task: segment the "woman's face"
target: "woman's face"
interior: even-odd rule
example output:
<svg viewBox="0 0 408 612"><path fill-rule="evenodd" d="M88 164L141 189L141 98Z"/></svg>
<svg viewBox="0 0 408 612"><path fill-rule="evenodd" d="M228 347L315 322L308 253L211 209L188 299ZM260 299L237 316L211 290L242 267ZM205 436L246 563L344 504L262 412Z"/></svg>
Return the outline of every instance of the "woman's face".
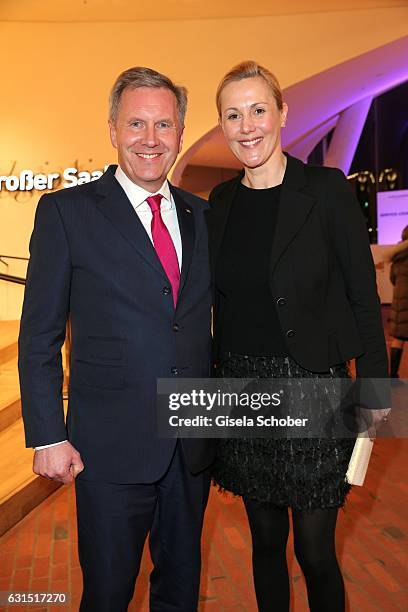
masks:
<svg viewBox="0 0 408 612"><path fill-rule="evenodd" d="M259 167L267 163L271 158L273 153L281 153L280 130L286 119L287 107L285 103L282 110L278 109L272 90L265 80L261 77L252 77L229 83L222 91L220 99L221 109L220 123L227 141L233 153L246 167L253 168Z"/></svg>

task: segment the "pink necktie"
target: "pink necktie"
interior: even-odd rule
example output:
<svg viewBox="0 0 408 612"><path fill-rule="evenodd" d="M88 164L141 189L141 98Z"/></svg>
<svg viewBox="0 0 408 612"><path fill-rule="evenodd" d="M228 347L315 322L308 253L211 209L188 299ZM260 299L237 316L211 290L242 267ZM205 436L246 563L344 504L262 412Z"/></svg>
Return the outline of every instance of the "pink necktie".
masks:
<svg viewBox="0 0 408 612"><path fill-rule="evenodd" d="M153 215L151 224L152 238L155 249L172 287L174 306L176 308L177 299L180 283L180 274L177 254L172 239L168 230L162 219L160 208L160 203L163 196L159 194L147 198L146 200L150 207Z"/></svg>

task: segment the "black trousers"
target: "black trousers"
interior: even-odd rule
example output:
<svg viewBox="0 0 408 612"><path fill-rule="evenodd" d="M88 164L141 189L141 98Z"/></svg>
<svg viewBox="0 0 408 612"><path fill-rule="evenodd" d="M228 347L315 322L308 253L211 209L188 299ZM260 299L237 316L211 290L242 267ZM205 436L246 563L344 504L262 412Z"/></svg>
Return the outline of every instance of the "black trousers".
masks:
<svg viewBox="0 0 408 612"><path fill-rule="evenodd" d="M84 582L84 588L80 608L81 612L126 612L133 595L145 541L150 531L149 546L154 568L150 577L150 612L195 612L197 608L201 565L200 542L204 513L208 498L210 479L209 470L193 476L186 466L181 446L178 442L171 464L166 473L158 482L151 484L121 484L94 482L77 478L76 485L79 554Z"/></svg>

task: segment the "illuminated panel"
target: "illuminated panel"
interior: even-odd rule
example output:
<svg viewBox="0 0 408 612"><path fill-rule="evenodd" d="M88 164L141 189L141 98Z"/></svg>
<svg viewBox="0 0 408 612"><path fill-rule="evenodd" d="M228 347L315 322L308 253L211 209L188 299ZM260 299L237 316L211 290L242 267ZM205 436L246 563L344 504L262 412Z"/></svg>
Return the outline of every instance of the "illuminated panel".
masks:
<svg viewBox="0 0 408 612"><path fill-rule="evenodd" d="M408 190L392 190L377 193L377 217L378 239L378 244L385 244L389 245L398 243L401 239L402 230L408 225Z"/></svg>

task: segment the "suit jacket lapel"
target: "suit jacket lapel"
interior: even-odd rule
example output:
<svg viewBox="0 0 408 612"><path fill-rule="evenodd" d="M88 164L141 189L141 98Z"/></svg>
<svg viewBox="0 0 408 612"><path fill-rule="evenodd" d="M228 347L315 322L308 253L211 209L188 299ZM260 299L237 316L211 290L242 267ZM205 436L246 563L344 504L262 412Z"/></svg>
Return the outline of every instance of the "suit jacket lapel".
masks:
<svg viewBox="0 0 408 612"><path fill-rule="evenodd" d="M304 170L304 164L295 158L287 155L287 166L283 182L276 229L271 253L270 266L271 273L281 256L304 224L309 214L315 203L315 197L308 191L307 182Z"/></svg>
<svg viewBox="0 0 408 612"><path fill-rule="evenodd" d="M287 166L283 182L276 229L270 258L272 272L282 254L302 227L315 203L314 195L309 191L304 169L304 164L300 161L287 154ZM214 205L206 214L209 235L211 271L214 279L215 269L218 255L231 207L243 175L242 171L237 178L229 182L217 195Z"/></svg>
<svg viewBox="0 0 408 612"><path fill-rule="evenodd" d="M163 268L152 243L130 201L114 176L115 166L110 166L103 176L97 181L96 190L98 195L98 199L96 205L103 215L108 218L117 231L135 248L139 255L159 273L165 278L167 278Z"/></svg>
<svg viewBox="0 0 408 612"><path fill-rule="evenodd" d="M179 190L171 185L170 184L170 189L173 196L176 207L182 244L182 262L179 293L179 298L181 294L187 278L193 254L195 239L195 231L194 216L191 208L182 196Z"/></svg>
<svg viewBox="0 0 408 612"><path fill-rule="evenodd" d="M209 245L210 267L212 273L212 277L214 278L217 259L221 245L229 215L238 187L243 175L242 171L236 178L229 182L221 192L216 197L216 201L211 209L205 211L205 215L207 223L209 238Z"/></svg>

